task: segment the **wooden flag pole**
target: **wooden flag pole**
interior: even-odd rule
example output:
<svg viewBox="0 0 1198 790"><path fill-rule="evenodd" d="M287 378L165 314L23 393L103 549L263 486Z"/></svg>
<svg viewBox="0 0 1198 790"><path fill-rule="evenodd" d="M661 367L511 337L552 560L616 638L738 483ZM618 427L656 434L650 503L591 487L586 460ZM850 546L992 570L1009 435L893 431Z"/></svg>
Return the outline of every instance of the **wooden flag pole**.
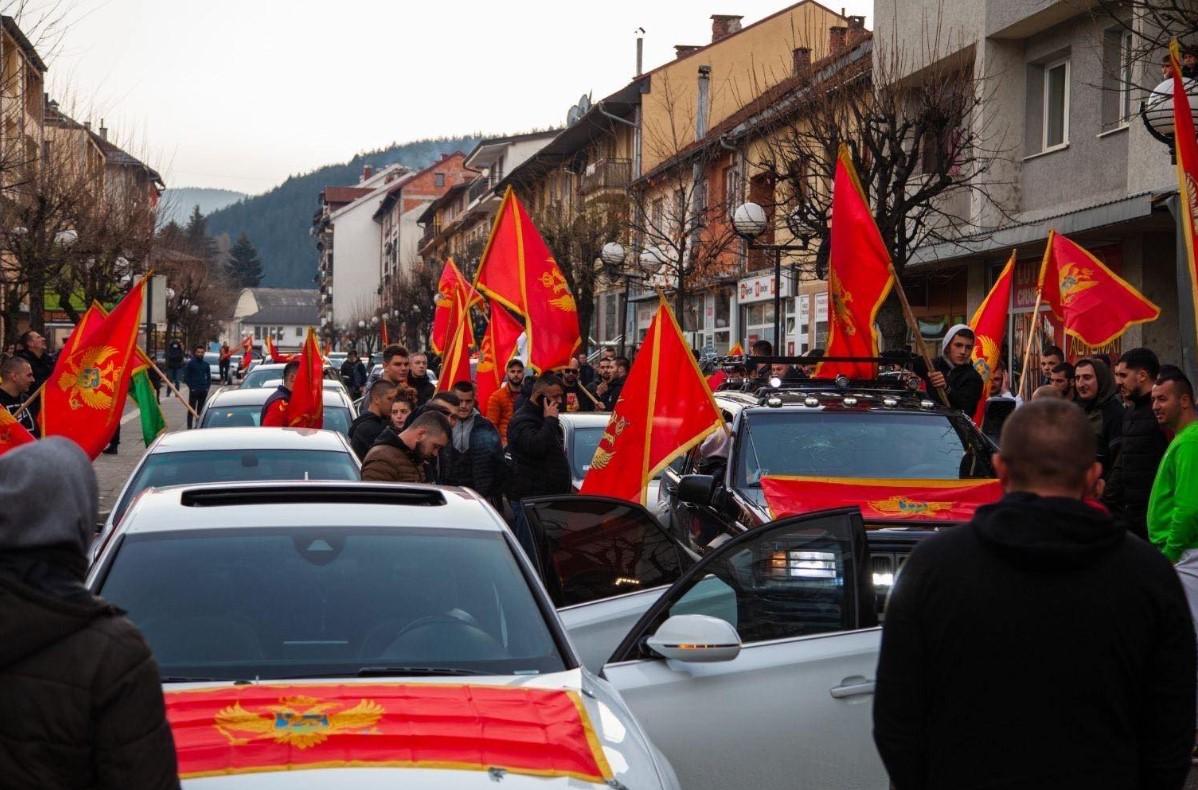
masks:
<svg viewBox="0 0 1198 790"><path fill-rule="evenodd" d="M1042 302L1042 288L1038 286L1035 305L1031 314L1031 321L1021 367L1020 394L1026 402L1031 399L1034 388L1027 387L1031 379L1028 368L1033 344L1039 330L1039 315Z"/></svg>
<svg viewBox="0 0 1198 790"><path fill-rule="evenodd" d="M936 371L928 351L917 322L906 296L900 280L892 261L888 261L889 270L894 282L894 289L900 301L906 322L915 339L915 343L919 354L923 357L929 373ZM941 387L936 387L936 392L943 404L950 406L946 391Z"/></svg>
<svg viewBox="0 0 1198 790"><path fill-rule="evenodd" d="M171 381L156 364L153 360L143 353L142 355L145 362L154 369L162 381L168 388L198 421L199 415L186 399L182 395L180 391L175 387Z"/></svg>
<svg viewBox="0 0 1198 790"><path fill-rule="evenodd" d="M42 383L19 407L13 414L14 420L20 420L23 415L32 403L42 392L45 386L45 382Z"/></svg>

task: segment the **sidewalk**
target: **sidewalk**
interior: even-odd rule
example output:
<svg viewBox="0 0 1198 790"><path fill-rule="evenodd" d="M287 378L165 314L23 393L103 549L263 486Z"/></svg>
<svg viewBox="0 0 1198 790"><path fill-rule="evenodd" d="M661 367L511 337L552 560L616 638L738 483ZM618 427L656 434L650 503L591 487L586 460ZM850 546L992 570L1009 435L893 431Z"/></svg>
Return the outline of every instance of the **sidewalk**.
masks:
<svg viewBox="0 0 1198 790"><path fill-rule="evenodd" d="M101 516L102 520L111 509L121 489L146 450L141 435L138 409L133 401L129 400L122 418L120 447L116 455L102 454L92 463L98 479ZM186 429L186 408L164 387L162 391L161 406L169 432ZM182 392L186 397L186 387Z"/></svg>

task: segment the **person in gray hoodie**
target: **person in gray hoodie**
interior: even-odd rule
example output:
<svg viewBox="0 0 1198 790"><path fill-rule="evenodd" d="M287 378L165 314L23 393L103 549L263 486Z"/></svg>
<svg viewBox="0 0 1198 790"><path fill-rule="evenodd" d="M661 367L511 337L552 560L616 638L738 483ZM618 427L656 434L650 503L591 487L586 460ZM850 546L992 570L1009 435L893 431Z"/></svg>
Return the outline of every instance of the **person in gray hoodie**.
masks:
<svg viewBox="0 0 1198 790"><path fill-rule="evenodd" d="M92 594L84 585L87 550L98 518L97 479L86 455L71 441L55 436L8 451L0 457L0 616L0 749L0 788L179 788L173 736L167 722L158 671L146 641L120 610Z"/></svg>

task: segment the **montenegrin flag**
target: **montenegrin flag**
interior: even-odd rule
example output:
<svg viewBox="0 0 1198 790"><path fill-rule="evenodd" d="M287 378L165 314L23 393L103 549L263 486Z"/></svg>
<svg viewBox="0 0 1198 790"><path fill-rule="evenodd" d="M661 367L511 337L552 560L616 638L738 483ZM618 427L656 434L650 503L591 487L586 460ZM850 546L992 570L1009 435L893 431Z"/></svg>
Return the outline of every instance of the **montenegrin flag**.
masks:
<svg viewBox="0 0 1198 790"><path fill-rule="evenodd" d="M1182 73L1178 41L1174 38L1170 45L1172 72L1176 165L1180 205L1179 216L1183 228L1186 250L1185 266L1188 277L1190 307L1193 311L1194 329L1198 334L1198 256L1196 252L1196 225L1198 221L1198 144L1189 101Z"/></svg>
<svg viewBox="0 0 1198 790"><path fill-rule="evenodd" d="M450 389L455 384L462 381L469 382L471 378L469 359L470 355L467 326L470 322L469 312L461 301L463 294L459 293L455 298L458 302L456 309L459 319L453 330L449 345L443 358L439 381L443 389Z"/></svg>
<svg viewBox="0 0 1198 790"><path fill-rule="evenodd" d="M297 355L300 364L294 380L294 384L287 408L287 427L319 429L323 427L323 359L321 355L314 330L309 326L302 351Z"/></svg>
<svg viewBox="0 0 1198 790"><path fill-rule="evenodd" d="M773 519L821 510L857 505L866 521L921 522L963 522L971 519L978 506L998 501L1003 493L1000 481L996 479L939 480L921 479L870 479L798 476L764 476L760 483Z"/></svg>
<svg viewBox="0 0 1198 790"><path fill-rule="evenodd" d="M138 282L106 318L94 306L87 311L57 360L53 372L44 385L40 415L42 437L57 435L74 440L93 460L107 446L119 425L131 378L131 368L138 361L135 352L145 286L148 276Z"/></svg>
<svg viewBox="0 0 1198 790"><path fill-rule="evenodd" d="M671 311L663 302L659 307L626 380L605 431L600 439L581 487L581 493L610 496L646 505L647 482L678 456L687 452L714 430L723 429L722 415Z"/></svg>
<svg viewBox="0 0 1198 790"><path fill-rule="evenodd" d="M577 307L566 280L555 259L521 203L509 186L505 193L476 275L475 287L486 296L525 317L528 364L542 372L565 366L580 344Z"/></svg>
<svg viewBox="0 0 1198 790"><path fill-rule="evenodd" d="M265 342L268 354L273 362L279 364L284 364L292 360L300 357L300 354L286 354L279 351L274 343L273 337L268 334L264 342Z"/></svg>
<svg viewBox="0 0 1198 790"><path fill-rule="evenodd" d="M0 407L0 455L20 445L36 441L35 437L21 424L14 417L6 408Z"/></svg>
<svg viewBox="0 0 1198 790"><path fill-rule="evenodd" d="M252 346L253 342L251 336L247 335L242 340L243 353L241 369L243 374L248 370L252 360Z"/></svg>
<svg viewBox="0 0 1198 790"><path fill-rule="evenodd" d="M828 286L830 312L829 337L826 353L827 357L878 357L879 344L875 326L876 317L894 285L890 257L876 224L846 146L841 144L834 175L831 215ZM870 379L876 376L876 365L865 363L820 362L816 370L816 378L832 378L842 374L851 379Z"/></svg>
<svg viewBox="0 0 1198 790"><path fill-rule="evenodd" d="M153 363L140 347L135 346L132 374L129 390L131 396L138 407L144 445L148 447L166 428L165 419L158 401L157 393L149 379L148 371L153 367ZM105 318L108 314L98 302L94 302L88 313ZM89 314L85 314L84 319L79 323L84 324Z"/></svg>
<svg viewBox="0 0 1198 790"><path fill-rule="evenodd" d="M979 400L973 419L976 425L982 425L990 383L1001 357L1001 350L1006 334L1013 276L1017 254L1012 250L1009 260L987 295L970 320L970 327L976 336L972 354L972 362L983 381L982 396Z"/></svg>
<svg viewBox="0 0 1198 790"><path fill-rule="evenodd" d="M506 309L493 301L490 305L490 319L483 339L479 363L476 370L477 401L480 409L484 411L491 394L501 385L506 373L506 365L516 351L519 336L524 330L523 325L514 319Z"/></svg>
<svg viewBox="0 0 1198 790"><path fill-rule="evenodd" d="M432 331L430 340L433 350L439 354L444 354L447 350L457 326L462 317L459 313L461 304L465 304L468 308L481 302L482 298L462 274L452 259L448 259L442 271L438 284ZM474 338L472 328L467 320L466 332L468 345L474 345Z"/></svg>
<svg viewBox="0 0 1198 790"><path fill-rule="evenodd" d="M1092 347L1104 346L1123 334L1130 326L1155 320L1160 315L1160 309L1086 250L1066 237L1050 230L1039 279L1043 300L1063 323L1065 332Z"/></svg>
<svg viewBox="0 0 1198 790"><path fill-rule="evenodd" d="M505 774L577 780L590 786L609 784L614 776L587 710L577 690L434 683L367 683L359 684L252 684L165 692L166 715L173 733L180 779L334 768L400 768L469 771L496 776Z"/></svg>

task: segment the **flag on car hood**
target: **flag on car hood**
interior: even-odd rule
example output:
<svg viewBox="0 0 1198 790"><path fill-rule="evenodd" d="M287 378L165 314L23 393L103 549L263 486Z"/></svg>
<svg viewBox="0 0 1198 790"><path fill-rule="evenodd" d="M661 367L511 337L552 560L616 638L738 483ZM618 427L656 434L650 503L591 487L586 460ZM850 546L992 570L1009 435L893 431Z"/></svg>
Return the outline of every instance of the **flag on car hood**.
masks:
<svg viewBox="0 0 1198 790"><path fill-rule="evenodd" d="M1000 481L996 479L945 480L882 478L845 478L802 476L766 476L761 478L761 486L772 517L777 518L827 509L858 505L865 520L905 522L909 521L962 522L970 520L978 506L998 501L1003 493Z"/></svg>

